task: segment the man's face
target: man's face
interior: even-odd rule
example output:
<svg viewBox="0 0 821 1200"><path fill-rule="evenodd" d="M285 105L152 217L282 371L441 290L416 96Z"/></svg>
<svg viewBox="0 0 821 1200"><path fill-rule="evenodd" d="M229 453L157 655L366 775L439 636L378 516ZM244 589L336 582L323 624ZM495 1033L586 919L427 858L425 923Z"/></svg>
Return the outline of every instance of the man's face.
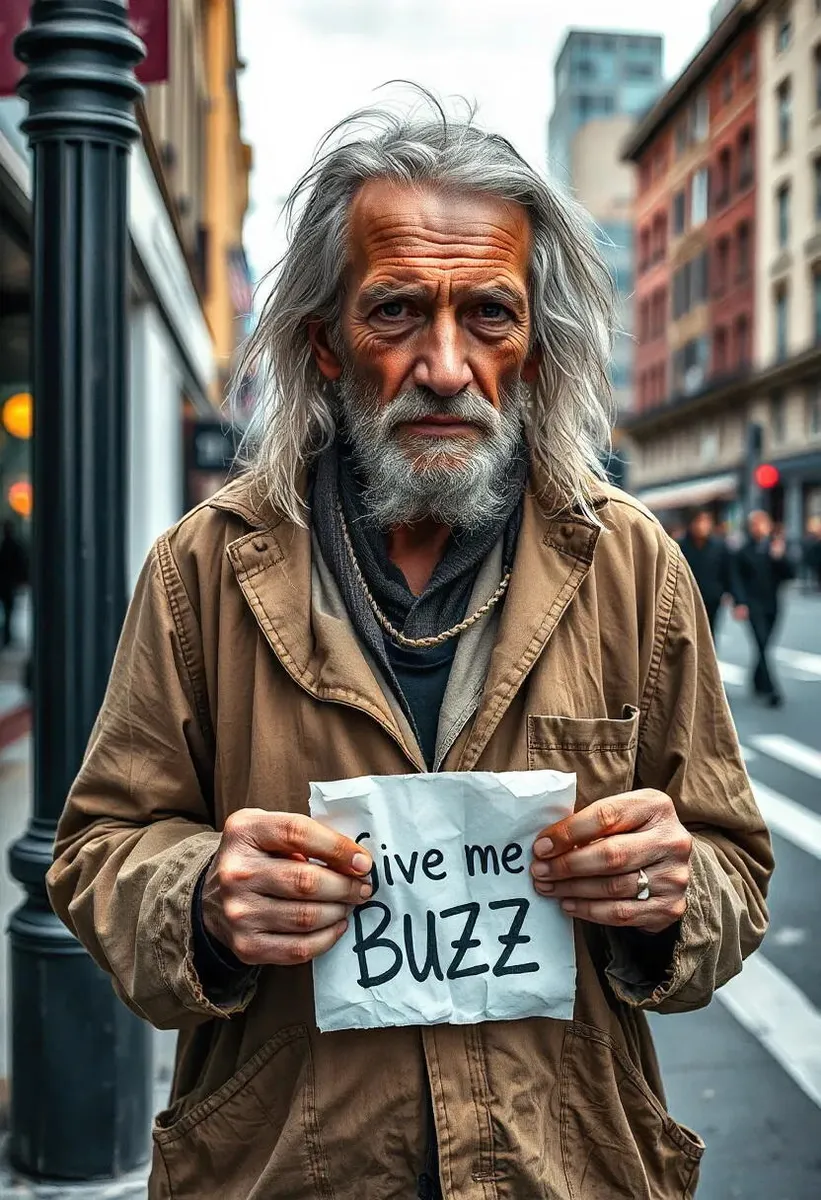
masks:
<svg viewBox="0 0 821 1200"><path fill-rule="evenodd" d="M772 528L772 523L768 514L762 511L753 511L748 518L748 527L751 535L756 541L770 536Z"/></svg>
<svg viewBox="0 0 821 1200"><path fill-rule="evenodd" d="M504 489L504 473L519 444L523 401L538 370L538 357L529 353L531 330L527 285L532 230L523 208L486 195L454 194L373 180L361 188L350 210L350 262L340 331L330 349L321 330L311 330L318 365L328 379L338 381L342 414L368 482L372 507L381 524L389 524L434 515L449 524L470 525L487 519Z"/></svg>
<svg viewBox="0 0 821 1200"><path fill-rule="evenodd" d="M691 535L697 540L705 540L710 537L713 530L713 523L712 518L709 513L703 512L697 514L693 519L690 526Z"/></svg>

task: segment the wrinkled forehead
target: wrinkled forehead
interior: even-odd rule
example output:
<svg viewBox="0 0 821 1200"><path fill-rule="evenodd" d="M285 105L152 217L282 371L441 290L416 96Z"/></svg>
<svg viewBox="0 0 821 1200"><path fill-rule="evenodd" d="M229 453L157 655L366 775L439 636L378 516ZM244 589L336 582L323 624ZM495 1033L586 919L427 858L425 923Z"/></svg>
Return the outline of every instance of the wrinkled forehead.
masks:
<svg viewBox="0 0 821 1200"><path fill-rule="evenodd" d="M485 193L451 191L429 185L405 185L386 180L371 180L362 186L353 200L349 216L349 267L355 283L380 272L408 274L460 272L502 275L527 285L533 231L528 213L521 205Z"/></svg>

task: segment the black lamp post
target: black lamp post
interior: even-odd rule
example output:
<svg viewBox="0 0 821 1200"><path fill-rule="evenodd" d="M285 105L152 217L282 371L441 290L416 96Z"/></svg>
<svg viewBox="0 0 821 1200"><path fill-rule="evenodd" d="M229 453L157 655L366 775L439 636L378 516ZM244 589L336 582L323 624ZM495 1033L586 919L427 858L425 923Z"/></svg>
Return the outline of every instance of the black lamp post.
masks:
<svg viewBox="0 0 821 1200"><path fill-rule="evenodd" d="M28 895L11 920L12 1072L10 1152L13 1165L30 1176L70 1180L116 1178L145 1162L151 1105L151 1031L119 1002L107 978L51 912L44 887L56 824L100 704L126 606L127 194L129 147L139 133L133 106L141 91L133 73L145 50L128 26L125 0L34 0L29 28L18 37L14 51L29 70L18 88L30 107L24 126L33 152L33 393L35 398L33 579L34 583L34 813L26 834L10 850L10 869Z"/></svg>

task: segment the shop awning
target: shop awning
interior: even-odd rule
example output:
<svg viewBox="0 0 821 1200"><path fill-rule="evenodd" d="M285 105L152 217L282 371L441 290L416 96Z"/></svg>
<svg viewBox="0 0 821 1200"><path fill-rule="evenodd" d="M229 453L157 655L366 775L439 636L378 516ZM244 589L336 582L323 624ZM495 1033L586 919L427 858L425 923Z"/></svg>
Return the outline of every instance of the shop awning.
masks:
<svg viewBox="0 0 821 1200"><path fill-rule="evenodd" d="M720 499L730 499L736 496L738 488L738 477L736 473L727 473L649 489L636 493L638 499L653 511L693 507Z"/></svg>

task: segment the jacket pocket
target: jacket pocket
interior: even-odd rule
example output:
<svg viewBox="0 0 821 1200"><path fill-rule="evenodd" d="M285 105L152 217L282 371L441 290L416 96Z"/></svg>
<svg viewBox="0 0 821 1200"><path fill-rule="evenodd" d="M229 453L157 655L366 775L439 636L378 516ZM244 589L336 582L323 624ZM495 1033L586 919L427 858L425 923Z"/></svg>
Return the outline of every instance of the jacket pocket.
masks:
<svg viewBox="0 0 821 1200"><path fill-rule="evenodd" d="M704 1144L699 1137L672 1119L635 1066L607 1033L575 1021L566 1029L562 1051L560 1088L562 1164L571 1200L687 1200L694 1195Z"/></svg>
<svg viewBox="0 0 821 1200"><path fill-rule="evenodd" d="M596 800L628 790L633 786L639 727L639 710L625 704L622 719L602 718L583 719L561 716L529 714L527 720L528 770L549 769L576 773L578 782L576 808L580 808Z"/></svg>
<svg viewBox="0 0 821 1200"><path fill-rule="evenodd" d="M179 1105L160 1114L154 1122L155 1175L164 1176L168 1189L151 1193L178 1200L244 1200L261 1186L270 1199L307 1200L327 1196L329 1186L316 1122L313 1065L307 1027L300 1025L280 1029L219 1089L180 1114Z"/></svg>

